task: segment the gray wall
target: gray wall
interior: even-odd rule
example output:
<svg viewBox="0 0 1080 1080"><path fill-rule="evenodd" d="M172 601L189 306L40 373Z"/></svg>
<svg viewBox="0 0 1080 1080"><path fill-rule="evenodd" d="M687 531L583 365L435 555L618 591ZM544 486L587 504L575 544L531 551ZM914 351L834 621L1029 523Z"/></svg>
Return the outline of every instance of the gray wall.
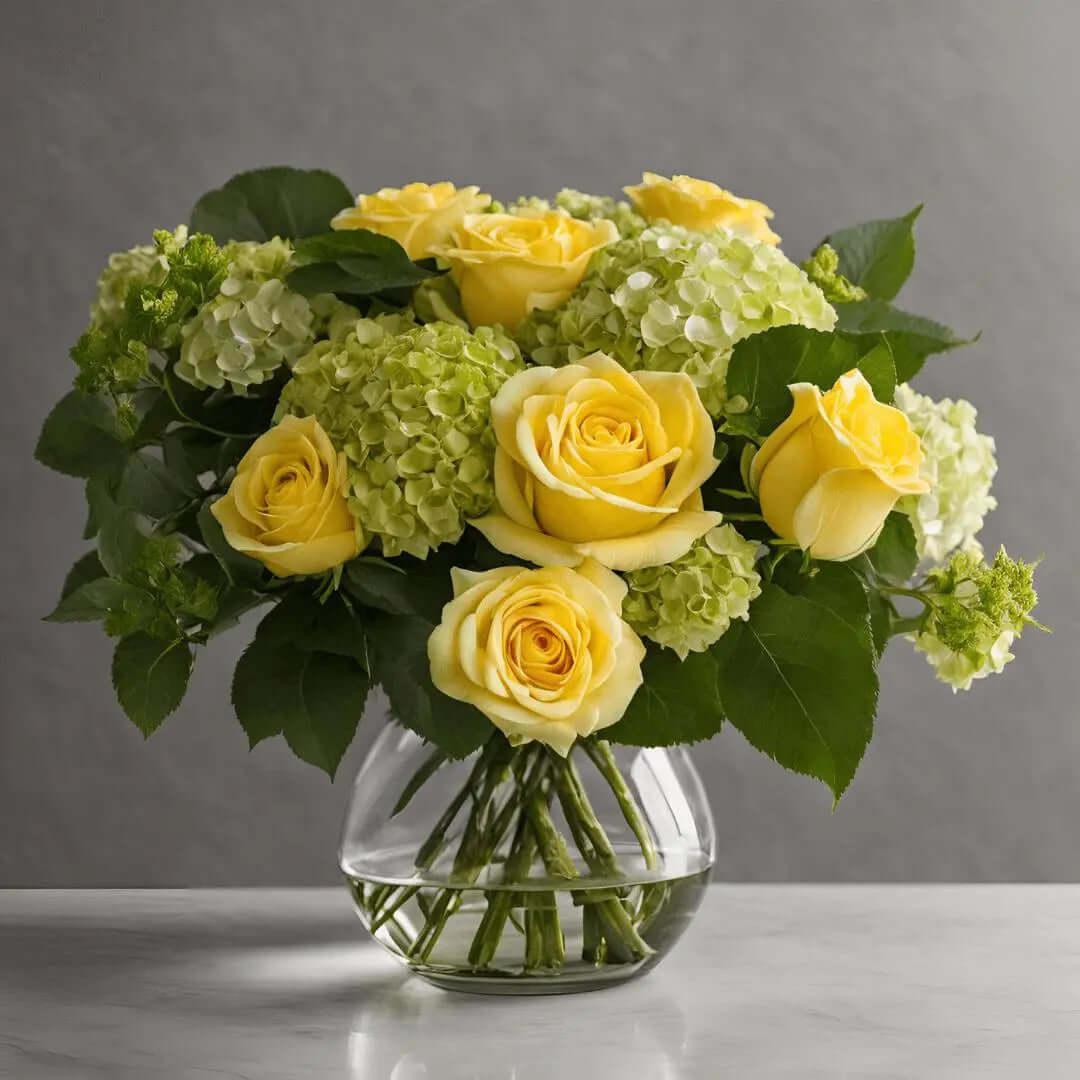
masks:
<svg viewBox="0 0 1080 1080"><path fill-rule="evenodd" d="M0 749L0 885L134 885L329 882L348 780L382 715L373 707L335 786L272 743L250 753L227 703L229 671L251 628L238 630L201 658L187 703L147 745L114 704L108 677L109 645L95 628L40 623L80 547L80 487L31 463L30 452L42 416L72 380L66 349L81 329L94 277L106 254L185 218L194 197L241 169L271 162L328 166L360 191L420 178L476 182L504 197L564 186L612 192L646 168L706 176L772 204L788 253L800 258L825 230L925 203L917 273L904 298L908 306L985 335L980 346L933 363L919 384L930 393L970 395L998 442L1002 466L986 539L1031 556L1046 552L1040 613L1057 634L1026 637L1008 674L954 698L902 642L886 660L877 739L836 814L822 787L781 771L728 732L696 752L715 800L721 843L720 876L733 879L1080 880L1076 530L1080 349L1076 336L1080 227L1077 130L1079 9L1072 3L829 0L815 3L578 0L418 3L57 1L8 5L0 48L0 202L6 220L2 286L8 403L2 426L5 503Z"/></svg>

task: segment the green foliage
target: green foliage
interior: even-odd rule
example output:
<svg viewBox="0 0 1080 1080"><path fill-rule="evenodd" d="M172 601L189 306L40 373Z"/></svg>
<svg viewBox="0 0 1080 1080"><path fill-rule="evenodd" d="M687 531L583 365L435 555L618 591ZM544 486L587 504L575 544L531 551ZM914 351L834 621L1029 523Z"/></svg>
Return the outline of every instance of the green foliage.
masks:
<svg viewBox="0 0 1080 1080"><path fill-rule="evenodd" d="M751 608L749 623L735 623L714 649L719 661L720 700L726 717L750 743L787 768L822 780L838 800L850 783L871 736L878 695L878 685L866 594L854 571L841 564L823 564L814 575L787 581L785 587L770 581Z"/></svg>
<svg viewBox="0 0 1080 1080"><path fill-rule="evenodd" d="M401 246L391 238L365 230L345 230L317 235L296 243L296 254L299 265L287 278L288 287L306 296L330 292L348 296L365 296L401 288L411 288L430 278L440 276L443 272L432 266L423 266L412 261Z"/></svg>
<svg viewBox="0 0 1080 1080"><path fill-rule="evenodd" d="M910 580L914 574L919 561L914 530L909 517L903 513L894 510L886 519L880 535L874 545L865 556L877 575L893 584L902 584Z"/></svg>
<svg viewBox="0 0 1080 1080"><path fill-rule="evenodd" d="M475 708L446 696L436 689L431 680L426 644L435 624L422 616L372 613L368 620L369 647L373 658L373 676L388 696L394 718L454 758L466 757L485 743L492 733L491 723Z"/></svg>
<svg viewBox="0 0 1080 1080"><path fill-rule="evenodd" d="M262 740L281 734L297 756L323 770L332 778L355 733L371 683L364 661L364 631L359 619L341 595L333 594L324 605L308 592L294 591L261 621L254 642L245 650L236 668L232 690L233 706L253 748Z"/></svg>
<svg viewBox="0 0 1080 1080"><path fill-rule="evenodd" d="M198 308L216 293L226 273L228 260L210 236L203 234L188 235L185 228L172 233L160 229L154 235L157 265L162 272L144 280L134 280L127 291L122 314L105 321L93 321L70 352L79 370L76 386L87 393L105 392L113 395L133 390L151 375L151 350L170 350L179 344L182 326Z"/></svg>
<svg viewBox="0 0 1080 1080"><path fill-rule="evenodd" d="M962 338L949 328L932 320L905 312L879 299L870 299L844 305L838 309L837 328L852 339L884 339L889 343L896 367L897 382L908 382L921 368L929 355L944 352L974 343L979 337Z"/></svg>
<svg viewBox="0 0 1080 1080"><path fill-rule="evenodd" d="M219 563L230 583L241 588L256 589L265 584L267 573L263 564L233 548L225 539L221 526L211 512L210 508L214 500L210 499L203 503L198 512L197 520L200 531L200 538L205 546Z"/></svg>
<svg viewBox="0 0 1080 1080"><path fill-rule="evenodd" d="M246 240L262 242L278 237L285 239L298 239L327 231L334 214L354 203L346 184L331 173L321 170L304 170L287 167L270 167L237 174L220 188L207 193L198 200L192 212L191 227L194 231L209 233L220 243Z"/></svg>
<svg viewBox="0 0 1080 1080"><path fill-rule="evenodd" d="M724 720L719 693L719 663L712 651L690 653L683 662L669 649L650 646L642 668L644 681L621 720L602 734L611 742L641 746L665 746L706 740L719 732Z"/></svg>
<svg viewBox="0 0 1080 1080"><path fill-rule="evenodd" d="M115 650L112 667L112 680L119 701L127 715L145 736L149 737L179 705L186 691L193 663L193 654L187 642L181 639L165 642L145 634L136 634L121 639Z"/></svg>
<svg viewBox="0 0 1080 1080"><path fill-rule="evenodd" d="M920 204L907 214L899 218L874 220L836 232L827 237L825 242L838 256L839 272L848 282L860 287L872 297L890 301L899 291L913 269L915 254L913 226L922 209Z"/></svg>
<svg viewBox="0 0 1080 1080"><path fill-rule="evenodd" d="M120 469L127 458L129 451L125 443L128 433L123 430L112 407L102 398L73 391L63 397L46 418L35 451L35 457L42 464L54 470L71 476L87 478L100 473L112 473Z"/></svg>
<svg viewBox="0 0 1080 1080"><path fill-rule="evenodd" d="M815 331L797 325L771 329L743 340L734 347L727 379L729 399L738 397L747 406L738 419L751 421L759 433L766 436L789 415L792 405L789 383L810 382L827 391L843 373L857 366L859 352L853 343L834 333Z"/></svg>

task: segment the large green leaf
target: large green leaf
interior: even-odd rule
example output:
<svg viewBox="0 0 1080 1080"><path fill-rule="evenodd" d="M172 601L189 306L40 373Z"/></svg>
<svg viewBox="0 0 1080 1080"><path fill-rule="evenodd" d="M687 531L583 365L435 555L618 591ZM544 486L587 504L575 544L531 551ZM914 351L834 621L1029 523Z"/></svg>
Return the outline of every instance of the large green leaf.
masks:
<svg viewBox="0 0 1080 1080"><path fill-rule="evenodd" d="M839 255L839 271L850 281L862 287L872 297L889 301L896 295L911 273L914 264L915 250L913 226L922 209L921 205L901 217L893 219L878 219L832 233L826 240Z"/></svg>
<svg viewBox="0 0 1080 1080"><path fill-rule="evenodd" d="M370 686L366 673L356 661L344 656L304 651L270 637L257 637L242 656L235 671L232 690L233 705L252 747L264 739L283 733L291 749L302 759L325 771L332 778L354 736Z"/></svg>
<svg viewBox="0 0 1080 1080"><path fill-rule="evenodd" d="M773 583L766 584L760 597L752 604L749 622L734 625L720 642L720 696L726 717L750 743L787 768L823 780L838 800L849 784L871 738L878 688L865 592L851 570L846 573L831 571L801 584L797 595Z"/></svg>
<svg viewBox="0 0 1080 1080"><path fill-rule="evenodd" d="M309 296L327 292L349 295L370 295L396 289L409 289L421 282L443 272L432 266L426 267L413 262L402 247L393 239L364 230L348 230L311 237L297 243L297 256L302 264L288 276L288 284L296 291Z"/></svg>
<svg viewBox="0 0 1080 1080"><path fill-rule="evenodd" d="M789 383L810 382L825 390L829 389L841 375L857 366L860 351L854 343L840 336L796 326L785 326L771 329L744 339L734 346L726 381L728 396L744 398L748 405L747 416L753 419L760 434L768 434L789 415L792 405Z"/></svg>
<svg viewBox="0 0 1080 1080"><path fill-rule="evenodd" d="M143 634L136 634L120 640L115 650L112 668L113 685L125 713L147 738L178 707L186 691L193 662L191 647L182 640L168 642Z"/></svg>
<svg viewBox="0 0 1080 1080"><path fill-rule="evenodd" d="M896 370L891 347L887 341L880 341L859 359L857 367L869 383L877 400L887 404L893 404L897 382Z"/></svg>
<svg viewBox="0 0 1080 1080"><path fill-rule="evenodd" d="M63 397L46 418L35 451L35 458L47 467L68 475L87 478L100 474L115 474L126 461L129 451L124 442L124 435L109 404L101 398L73 390Z"/></svg>
<svg viewBox="0 0 1080 1080"><path fill-rule="evenodd" d="M948 327L932 320L903 311L882 300L868 299L838 306L837 328L846 337L883 337L891 347L898 382L909 381L921 368L927 356L972 344L978 340L978 334L971 338L962 338Z"/></svg>
<svg viewBox="0 0 1080 1080"><path fill-rule="evenodd" d="M639 746L662 746L696 742L710 738L720 731L724 718L719 695L717 658L710 652L691 652L683 662L669 649L650 646L643 668L644 681L621 720L603 733L608 741Z"/></svg>
<svg viewBox="0 0 1080 1080"><path fill-rule="evenodd" d="M423 616L433 622L438 620L442 607L451 597L449 569L436 554L427 560L413 559L407 556L390 561L374 557L361 557L349 563L344 576L344 587L361 605L391 614ZM466 565L476 565L471 561Z"/></svg>
<svg viewBox="0 0 1080 1080"><path fill-rule="evenodd" d="M467 757L491 736L492 724L475 708L443 694L432 684L426 644L435 624L422 617L373 613L368 624L369 642L374 662L372 674L375 682L382 686L390 701L392 715L401 723L455 758Z"/></svg>
<svg viewBox="0 0 1080 1080"><path fill-rule="evenodd" d="M220 188L207 193L196 204L191 215L191 229L195 232L210 233L219 244L234 240L266 241L278 235L289 240L326 232L334 215L354 202L345 184L333 174L322 170L304 170L288 167L270 167L237 174Z"/></svg>
<svg viewBox="0 0 1080 1080"><path fill-rule="evenodd" d="M366 667L368 659L363 626L358 616L340 593L334 593L321 603L313 593L294 588L260 623L257 633L259 638L268 642L310 652L322 652L352 658Z"/></svg>
<svg viewBox="0 0 1080 1080"><path fill-rule="evenodd" d="M114 615L137 621L151 618L156 610L154 598L144 590L134 585L107 577L102 577L96 580L81 584L63 597L55 609L46 619L52 622L96 621Z"/></svg>
<svg viewBox="0 0 1080 1080"><path fill-rule="evenodd" d="M123 468L116 491L116 501L120 505L152 518L159 519L173 514L192 501L195 492L188 483L188 478L172 470L164 461L146 450L130 455Z"/></svg>
<svg viewBox="0 0 1080 1080"><path fill-rule="evenodd" d="M113 578L123 578L136 566L146 544L146 538L139 528L136 513L127 507L118 504L104 479L99 477L87 484L87 497L97 529L97 550L100 561L106 572Z"/></svg>

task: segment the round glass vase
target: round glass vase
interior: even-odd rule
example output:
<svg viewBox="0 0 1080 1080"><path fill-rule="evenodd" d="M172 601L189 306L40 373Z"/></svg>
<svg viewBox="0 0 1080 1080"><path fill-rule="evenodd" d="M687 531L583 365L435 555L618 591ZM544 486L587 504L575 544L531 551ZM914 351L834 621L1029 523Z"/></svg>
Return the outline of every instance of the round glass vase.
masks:
<svg viewBox="0 0 1080 1080"><path fill-rule="evenodd" d="M566 759L537 742L513 748L499 732L467 760L450 760L410 732L391 725L379 736L357 775L346 815L340 859L359 917L378 942L416 974L443 988L498 994L559 993L593 989L631 979L655 966L674 946L698 908L713 862L714 826L703 786L685 748L624 748L595 737L577 742Z"/></svg>

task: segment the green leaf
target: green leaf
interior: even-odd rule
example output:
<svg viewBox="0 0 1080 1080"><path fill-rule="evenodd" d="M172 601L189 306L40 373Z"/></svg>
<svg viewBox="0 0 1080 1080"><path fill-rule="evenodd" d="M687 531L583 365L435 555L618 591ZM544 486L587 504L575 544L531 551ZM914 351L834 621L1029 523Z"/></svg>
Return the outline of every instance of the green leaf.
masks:
<svg viewBox="0 0 1080 1080"><path fill-rule="evenodd" d="M210 552L215 556L231 583L240 588L256 588L265 582L264 568L261 563L235 550L226 540L220 525L211 512L210 507L214 499L208 499L199 510L197 519L203 542Z"/></svg>
<svg viewBox="0 0 1080 1080"><path fill-rule="evenodd" d="M949 327L926 318L905 312L883 301L870 299L843 305L838 309L837 330L850 339L870 335L880 336L888 342L892 352L898 382L908 382L921 369L928 355L947 351L975 343L979 337L961 338Z"/></svg>
<svg viewBox="0 0 1080 1080"><path fill-rule="evenodd" d="M839 254L839 271L852 283L861 286L872 297L889 301L896 295L909 276L914 265L915 249L913 226L922 209L920 204L907 214L899 218L874 220L830 234L825 241Z"/></svg>
<svg viewBox="0 0 1080 1080"><path fill-rule="evenodd" d="M717 659L711 652L693 652L682 662L672 650L650 646L643 668L644 681L621 720L602 734L608 741L637 746L664 746L701 741L718 733L724 720L719 693Z"/></svg>
<svg viewBox="0 0 1080 1080"><path fill-rule="evenodd" d="M191 647L183 639L168 643L144 634L136 634L120 640L115 650L112 667L112 681L124 712L148 738L179 705L186 691L193 662Z"/></svg>
<svg viewBox="0 0 1080 1080"><path fill-rule="evenodd" d="M127 459L128 449L124 442L124 435L110 406L102 398L73 391L64 396L46 418L35 451L35 457L41 464L64 474L86 478L101 474L117 472Z"/></svg>
<svg viewBox="0 0 1080 1080"><path fill-rule="evenodd" d="M89 551L79 558L69 571L64 581L61 592L61 598L65 598L81 586L104 576L105 571L101 564L96 551Z"/></svg>
<svg viewBox="0 0 1080 1080"><path fill-rule="evenodd" d="M756 419L758 432L767 435L788 416L793 405L788 386L793 383L810 382L827 391L842 374L857 366L858 350L853 343L833 333L825 333L798 326L785 326L771 329L744 339L734 346L726 381L728 397L743 397L748 402L748 413Z"/></svg>
<svg viewBox="0 0 1080 1080"><path fill-rule="evenodd" d="M305 654L299 694L304 707L285 720L284 733L287 743L297 756L324 771L332 779L353 738L362 715L370 685L366 672L355 662L343 656L317 652Z"/></svg>
<svg viewBox="0 0 1080 1080"><path fill-rule="evenodd" d="M870 384L876 399L886 404L893 403L897 381L896 370L891 349L886 339L876 345L858 361L858 368Z"/></svg>
<svg viewBox="0 0 1080 1080"><path fill-rule="evenodd" d="M234 675L232 693L233 706L252 747L273 736L283 733L294 754L324 770L332 778L356 731L370 683L362 667L347 657L304 651L270 638L257 636L241 657Z"/></svg>
<svg viewBox="0 0 1080 1080"><path fill-rule="evenodd" d="M902 512L894 511L888 515L878 539L865 556L877 574L893 584L904 584L912 579L918 564L916 537L909 517Z"/></svg>
<svg viewBox="0 0 1080 1080"><path fill-rule="evenodd" d="M829 611L838 619L847 624L860 639L864 647L869 646L870 634L866 595L862 582L851 563L819 562L812 563L809 572L803 572L797 560L785 560L776 570L773 581L790 595L802 597Z"/></svg>
<svg viewBox="0 0 1080 1080"><path fill-rule="evenodd" d="M867 585L866 590L869 609L872 638L875 651L879 661L885 650L893 632L894 610L889 598L876 589Z"/></svg>
<svg viewBox="0 0 1080 1080"><path fill-rule="evenodd" d="M368 625L369 641L374 661L372 674L375 682L382 686L390 701L392 715L401 723L446 752L450 757L463 758L479 748L491 735L492 723L473 707L442 694L432 684L426 644L435 625L427 619L416 616L397 616L373 613Z"/></svg>
<svg viewBox="0 0 1080 1080"><path fill-rule="evenodd" d="M208 641L237 626L245 614L271 601L268 595L234 587L227 587L220 595L216 612L212 622L204 627Z"/></svg>
<svg viewBox="0 0 1080 1080"><path fill-rule="evenodd" d="M110 615L121 615L132 618L137 622L143 618L151 619L156 609L153 597L144 590L128 583L105 577L85 583L65 595L46 621L59 622L96 621Z"/></svg>
<svg viewBox="0 0 1080 1080"><path fill-rule="evenodd" d="M431 566L425 566L424 561L401 558L390 561L375 557L361 557L347 564L342 586L362 605L391 614L424 616L433 621L437 620L443 606L450 598L450 581L448 569L441 566L436 558L431 560Z"/></svg>
<svg viewBox="0 0 1080 1080"><path fill-rule="evenodd" d="M878 691L875 656L870 639L866 598L856 578L862 602L858 607L852 582L832 574L804 583L802 595L793 595L774 582L766 584L760 597L751 606L749 623L736 623L720 641L720 697L728 720L756 747L787 768L823 780L838 800L852 779L871 736Z"/></svg>
<svg viewBox="0 0 1080 1080"><path fill-rule="evenodd" d="M296 256L301 262L312 263L335 262L345 259L367 257L386 262L412 263L403 247L392 238L364 229L351 229L326 232L298 240L295 245Z"/></svg>
<svg viewBox="0 0 1080 1080"><path fill-rule="evenodd" d="M117 504L105 483L94 479L87 486L87 499L90 504L92 516L97 525L97 552L102 565L111 578L124 578L136 565L146 543L146 538L138 527L136 515L132 510Z"/></svg>
<svg viewBox="0 0 1080 1080"><path fill-rule="evenodd" d="M363 624L344 598L338 593L332 594L322 603L312 594L295 588L263 618L256 635L271 643L309 652L320 652L349 657L366 666L368 658Z"/></svg>
<svg viewBox="0 0 1080 1080"><path fill-rule="evenodd" d="M443 273L433 265L423 266L412 261L402 247L392 239L363 229L327 233L302 240L296 246L297 256L303 264L288 277L290 287L305 295L333 292L346 295L367 295L397 289L411 289L420 282Z"/></svg>
<svg viewBox="0 0 1080 1080"><path fill-rule="evenodd" d="M270 167L242 173L229 180L223 187L207 193L196 203L191 216L191 231L209 233L219 244L234 240L266 241L276 236L288 239L296 239L326 232L334 214L353 204L353 198L345 184L331 173L321 170L303 170L287 167Z"/></svg>
<svg viewBox="0 0 1080 1080"><path fill-rule="evenodd" d="M116 493L116 501L120 505L152 518L159 519L173 514L192 501L193 493L190 487L185 487L185 476L172 470L163 460L144 450L131 455L123 467Z"/></svg>

